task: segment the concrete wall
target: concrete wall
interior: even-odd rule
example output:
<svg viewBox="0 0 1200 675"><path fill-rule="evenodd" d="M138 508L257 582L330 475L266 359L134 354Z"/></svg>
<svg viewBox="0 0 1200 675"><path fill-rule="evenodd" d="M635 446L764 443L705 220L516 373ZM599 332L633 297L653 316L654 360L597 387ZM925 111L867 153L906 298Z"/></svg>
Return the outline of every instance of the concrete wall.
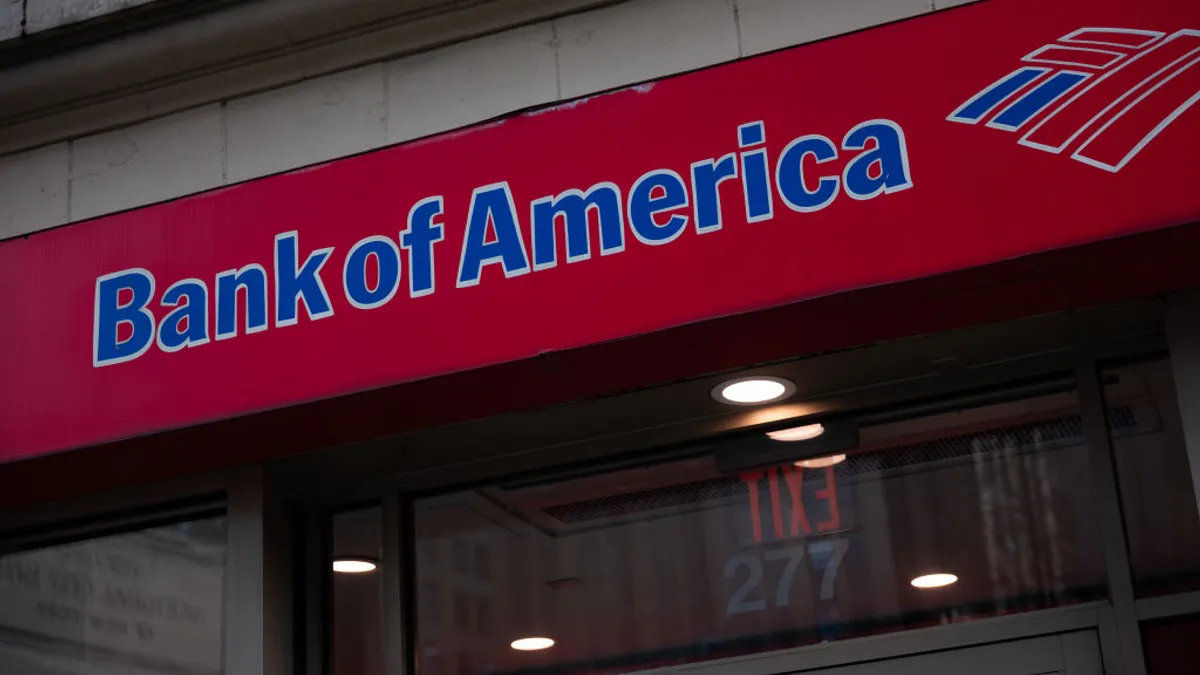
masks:
<svg viewBox="0 0 1200 675"><path fill-rule="evenodd" d="M148 4L157 0L0 0L0 40L14 39L24 34L34 34L55 28L107 15L136 6Z"/></svg>
<svg viewBox="0 0 1200 675"><path fill-rule="evenodd" d="M0 157L0 239L170 199L457 128L506 113L723 62L962 4L967 0L632 0L596 10L573 14L406 57L360 67L247 96L220 101L123 128Z"/></svg>

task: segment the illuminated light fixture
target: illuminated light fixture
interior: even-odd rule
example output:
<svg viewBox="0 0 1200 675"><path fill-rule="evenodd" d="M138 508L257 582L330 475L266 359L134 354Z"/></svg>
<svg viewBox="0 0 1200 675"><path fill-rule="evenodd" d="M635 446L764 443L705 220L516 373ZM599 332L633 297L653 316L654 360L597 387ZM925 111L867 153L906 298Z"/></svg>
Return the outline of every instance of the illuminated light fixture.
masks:
<svg viewBox="0 0 1200 675"><path fill-rule="evenodd" d="M510 645L512 649L520 651L537 651L547 649L555 645L555 641L547 637L527 637L514 640Z"/></svg>
<svg viewBox="0 0 1200 675"><path fill-rule="evenodd" d="M358 557L356 558L338 558L333 561L332 566L334 572L344 574L364 574L374 572L378 566L376 562L366 558Z"/></svg>
<svg viewBox="0 0 1200 675"><path fill-rule="evenodd" d="M795 386L791 381L781 378L765 376L758 376L735 379L725 382L713 389L712 396L719 402L734 405L756 405L768 403L784 399L795 392Z"/></svg>
<svg viewBox="0 0 1200 675"><path fill-rule="evenodd" d="M799 426L767 432L767 436L773 440L783 442L796 442L810 440L819 437L825 433L825 429L823 425L819 424L809 424L807 425Z"/></svg>
<svg viewBox="0 0 1200 675"><path fill-rule="evenodd" d="M916 577L910 582L913 587L920 589L931 589L940 588L952 585L958 581L957 575L946 573L935 573Z"/></svg>
<svg viewBox="0 0 1200 675"><path fill-rule="evenodd" d="M846 458L846 454L838 454L827 456L801 460L794 462L794 465L806 469L819 469L831 467L844 462Z"/></svg>

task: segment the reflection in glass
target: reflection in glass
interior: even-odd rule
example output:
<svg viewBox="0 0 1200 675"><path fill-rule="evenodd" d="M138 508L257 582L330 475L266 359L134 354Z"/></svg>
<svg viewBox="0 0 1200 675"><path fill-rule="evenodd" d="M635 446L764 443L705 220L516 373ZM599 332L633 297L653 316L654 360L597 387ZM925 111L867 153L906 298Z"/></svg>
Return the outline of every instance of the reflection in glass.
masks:
<svg viewBox="0 0 1200 675"><path fill-rule="evenodd" d="M1092 507L1082 425L1074 392L1063 393L863 427L859 446L840 463L811 469L789 463L722 476L709 454L643 468L603 472L568 480L508 488L499 485L419 501L416 506L419 667L422 674L623 672L1069 604L1105 597L1105 569ZM484 576L426 561L455 558L458 551L486 549L491 574ZM514 651L511 642L526 637L552 638L555 646L542 651ZM914 578L953 573L958 581L935 588L914 588ZM454 603L448 610L432 606L438 601ZM463 613L462 621L437 620Z"/></svg>
<svg viewBox="0 0 1200 675"><path fill-rule="evenodd" d="M1162 360L1110 369L1103 372L1108 415L1136 593L1145 596L1200 589L1200 523L1169 361Z"/></svg>
<svg viewBox="0 0 1200 675"><path fill-rule="evenodd" d="M28 675L216 675L223 673L223 595L226 558L226 522L223 516L7 555L0 557L0 673Z"/></svg>
<svg viewBox="0 0 1200 675"><path fill-rule="evenodd" d="M333 614L332 629L333 675L375 675L383 673L383 576L386 572L385 567L381 564L371 572L352 574L332 572L332 594ZM334 560L369 560L378 562L382 560L382 509L374 508L338 513L332 517L332 544Z"/></svg>

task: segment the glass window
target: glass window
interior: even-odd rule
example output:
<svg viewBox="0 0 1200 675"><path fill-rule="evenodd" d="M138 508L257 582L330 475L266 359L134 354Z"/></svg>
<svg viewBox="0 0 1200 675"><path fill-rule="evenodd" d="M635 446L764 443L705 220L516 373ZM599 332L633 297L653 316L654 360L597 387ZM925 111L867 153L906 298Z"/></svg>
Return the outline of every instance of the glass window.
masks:
<svg viewBox="0 0 1200 675"><path fill-rule="evenodd" d="M1200 522L1170 365L1166 359L1103 370L1102 374L1131 563L1137 593L1142 596L1200 589Z"/></svg>
<svg viewBox="0 0 1200 675"><path fill-rule="evenodd" d="M332 587L333 619L332 623L333 675L374 675L383 673L383 597L382 574L378 566L382 558L382 509L377 507L335 514L332 520L332 540L334 567ZM352 563L347 566L338 566L339 562Z"/></svg>
<svg viewBox="0 0 1200 675"><path fill-rule="evenodd" d="M1192 615L1147 623L1142 626L1143 645L1148 675L1176 675L1184 673L1194 672L1195 654L1195 646L1200 638L1200 616Z"/></svg>
<svg viewBox="0 0 1200 675"><path fill-rule="evenodd" d="M469 631L471 626L470 609L470 602L468 597L465 592L460 591L455 594L455 628L461 632Z"/></svg>
<svg viewBox="0 0 1200 675"><path fill-rule="evenodd" d="M437 621L429 602L418 602L417 626L421 675L473 673L548 673L623 672L1095 600L1106 596L1106 572L1091 500L1086 450L1075 393L1067 392L862 427L857 448L844 456L722 475L711 455L521 487L494 486L418 501L415 515L419 594L434 585L476 599L488 630ZM424 548L458 550L457 541L486 548L490 575L462 577L443 567L424 565ZM540 652L512 649L514 639L551 638L556 644Z"/></svg>
<svg viewBox="0 0 1200 675"><path fill-rule="evenodd" d="M0 556L0 672L27 675L110 675L176 673L191 675L217 675L223 672L224 579L227 541L225 518L217 517Z"/></svg>
<svg viewBox="0 0 1200 675"><path fill-rule="evenodd" d="M476 574L480 579L487 580L489 577L488 554L487 547L480 543L475 543L475 566Z"/></svg>
<svg viewBox="0 0 1200 675"><path fill-rule="evenodd" d="M454 569L457 574L464 575L469 573L468 555L469 543L461 540L455 539L452 543Z"/></svg>

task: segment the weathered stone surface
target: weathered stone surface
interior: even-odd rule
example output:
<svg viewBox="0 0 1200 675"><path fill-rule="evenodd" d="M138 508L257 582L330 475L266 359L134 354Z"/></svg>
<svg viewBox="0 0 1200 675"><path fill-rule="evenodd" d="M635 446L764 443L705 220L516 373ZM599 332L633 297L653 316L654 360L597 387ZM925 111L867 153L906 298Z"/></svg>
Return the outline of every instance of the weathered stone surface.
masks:
<svg viewBox="0 0 1200 675"><path fill-rule="evenodd" d="M147 4L156 0L27 0L26 7L25 32L31 34L70 24L95 18L140 5ZM9 0L0 0L1 3Z"/></svg>
<svg viewBox="0 0 1200 675"><path fill-rule="evenodd" d="M24 4L23 0L0 0L0 41L11 39L21 36L22 30L23 8Z"/></svg>

